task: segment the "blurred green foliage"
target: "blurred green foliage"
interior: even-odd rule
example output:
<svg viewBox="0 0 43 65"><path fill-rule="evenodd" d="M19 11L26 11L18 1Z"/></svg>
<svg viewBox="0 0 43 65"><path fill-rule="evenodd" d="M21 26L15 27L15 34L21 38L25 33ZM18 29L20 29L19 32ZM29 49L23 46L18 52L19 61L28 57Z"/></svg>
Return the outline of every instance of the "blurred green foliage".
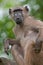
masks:
<svg viewBox="0 0 43 65"><path fill-rule="evenodd" d="M11 19L9 15L9 11L8 13L9 8L18 6L22 5L20 6L25 5L26 5L26 4L30 6L31 9L30 14L36 18L42 20L43 22L43 0L0 0L0 53L3 52L3 43L4 45L3 41L4 39L9 38L15 38L15 34L14 36L12 29L15 25L15 24Z"/></svg>

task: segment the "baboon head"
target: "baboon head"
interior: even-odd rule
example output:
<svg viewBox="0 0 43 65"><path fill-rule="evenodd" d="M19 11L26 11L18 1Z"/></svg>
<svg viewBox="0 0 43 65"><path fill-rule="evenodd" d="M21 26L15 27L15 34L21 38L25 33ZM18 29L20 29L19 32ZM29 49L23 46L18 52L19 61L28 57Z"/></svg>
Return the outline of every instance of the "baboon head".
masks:
<svg viewBox="0 0 43 65"><path fill-rule="evenodd" d="M10 9L9 8L9 13L15 22L20 25L23 24L24 19L26 18L28 13L29 9L26 5L25 7L18 7Z"/></svg>

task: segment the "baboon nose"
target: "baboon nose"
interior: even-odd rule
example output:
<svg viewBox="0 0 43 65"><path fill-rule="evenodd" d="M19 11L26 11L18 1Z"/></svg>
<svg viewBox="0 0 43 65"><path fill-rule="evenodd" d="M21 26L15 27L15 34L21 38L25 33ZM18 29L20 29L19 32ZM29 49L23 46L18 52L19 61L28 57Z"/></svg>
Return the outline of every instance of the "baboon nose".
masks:
<svg viewBox="0 0 43 65"><path fill-rule="evenodd" d="M19 18L16 19L19 20Z"/></svg>

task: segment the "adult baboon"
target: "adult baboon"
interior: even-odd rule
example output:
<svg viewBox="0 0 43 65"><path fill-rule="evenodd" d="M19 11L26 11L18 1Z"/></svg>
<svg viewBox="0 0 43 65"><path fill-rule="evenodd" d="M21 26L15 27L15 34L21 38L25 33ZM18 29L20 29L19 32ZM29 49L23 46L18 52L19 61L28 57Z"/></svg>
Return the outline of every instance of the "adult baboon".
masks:
<svg viewBox="0 0 43 65"><path fill-rule="evenodd" d="M11 17L16 23L16 27L14 28L13 29L14 34L15 32L16 37L15 41L14 39L7 39L5 42L5 50L6 52L9 46L9 44L14 45L12 44L16 44L20 45L20 40L25 37L28 36L29 36L29 31L33 31L39 34L38 35L38 36L36 40L36 49L34 50L38 51L36 50L41 50L41 46L43 41L43 23L41 21L37 20L36 20L30 16L29 16L28 12L29 10L27 6L23 7L19 7L17 8L9 9L9 13ZM21 45L24 46L24 45L25 44ZM43 47L42 48L43 50Z"/></svg>
<svg viewBox="0 0 43 65"><path fill-rule="evenodd" d="M15 33L16 36L16 39L8 39L5 41L5 45L4 46L5 46L5 52L7 52L9 45L12 45L13 47L12 47L12 53L16 60L17 61L18 65L29 65L29 64L32 65L30 61L31 61L31 57L29 58L29 54L32 55L30 54L30 51L32 51L33 48L34 48L34 52L36 54L34 58L32 58L32 59L34 59L34 58L37 57L38 53L35 52L39 52L41 50L41 47L42 47L42 39L43 39L43 34L42 33L43 33L43 23L40 21L39 20L36 20L30 16L28 15L28 11L29 11L27 6L24 7L18 7L18 8L9 9L9 13L11 17L16 22L16 27L15 28L13 28L13 31ZM31 43L36 45L33 45L34 47L31 48L32 45L31 45ZM35 64L34 60L32 60L32 62L34 62L33 65ZM27 49L29 47L29 49ZM27 51L29 52L27 53ZM29 49L31 49L29 50ZM40 55L39 56L40 57ZM34 57L32 56L32 57ZM43 58L43 56L42 57ZM39 39L39 40L38 40ZM37 42L36 42L37 41ZM13 45L14 45L14 46ZM28 47L27 46L28 46ZM30 47L29 46L30 46ZM21 52L22 52L22 53ZM29 53L29 54L28 54ZM40 54L40 53L39 53ZM37 58L36 58L37 59ZM43 60L43 59L42 59ZM27 61L26 60L27 60ZM41 61L41 60L40 61ZM29 62L28 61L29 61ZM38 64L37 64L38 65Z"/></svg>

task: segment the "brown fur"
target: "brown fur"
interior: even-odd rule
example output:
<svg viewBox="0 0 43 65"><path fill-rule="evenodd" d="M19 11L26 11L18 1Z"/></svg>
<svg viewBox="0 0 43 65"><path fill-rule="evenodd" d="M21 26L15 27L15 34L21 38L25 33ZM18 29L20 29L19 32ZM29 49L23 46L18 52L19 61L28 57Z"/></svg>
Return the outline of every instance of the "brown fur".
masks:
<svg viewBox="0 0 43 65"><path fill-rule="evenodd" d="M25 52L25 59L26 65L43 65L43 52L42 51L39 53L35 53L34 48L35 48L35 44L32 40L31 42L30 41L27 42L30 42L29 44L27 44Z"/></svg>
<svg viewBox="0 0 43 65"><path fill-rule="evenodd" d="M43 39L43 23L41 21L36 20L33 18L32 17L28 16L28 12L26 10L23 6L21 9L23 9L23 16L24 16L24 21L23 21L23 24L21 25L20 26L16 24L16 27L15 28L13 28L13 31L15 33L16 36L16 39L14 40L13 39L9 39L5 41L5 45L4 46L5 46L5 51L7 51L8 50L8 47L10 43L11 45L14 45L11 50L12 50L12 55L14 56L18 64L18 65L34 65L35 63L36 65L41 65L41 64L36 64L36 62L34 61L34 59L37 59L37 57L39 55L39 57L38 57L38 61L36 60L39 63L39 59L40 59L40 63L42 63L42 65L43 65L43 62L42 61L43 59L42 58L43 58L43 56L42 53L39 53L39 54L38 53L35 53L35 47L32 47L32 44L36 43L37 38ZM14 12L13 12L14 9L11 9L11 14L10 15L11 15L11 18L13 18L14 19ZM34 53L33 54L35 54L32 56L32 53L33 51L32 50L34 48ZM19 52L20 50L22 50L22 54L21 54L21 52ZM41 59L40 59L40 54L42 55ZM38 29L38 32L36 31ZM17 44L17 45L14 45L14 44ZM30 57L29 55L31 55ZM31 59L33 60L31 61ZM29 46L27 47L27 46ZM28 48L30 48L28 49ZM36 44L35 44L36 45ZM39 46L38 46L39 47ZM20 47L20 48L19 48ZM31 47L32 47L32 48ZM17 48L18 48L18 49ZM23 49L23 50L22 49ZM18 50L19 50L19 51ZM30 52L31 51L31 52ZM23 54L23 55L22 55ZM35 57L34 56L35 56ZM36 58L35 58L36 57Z"/></svg>

